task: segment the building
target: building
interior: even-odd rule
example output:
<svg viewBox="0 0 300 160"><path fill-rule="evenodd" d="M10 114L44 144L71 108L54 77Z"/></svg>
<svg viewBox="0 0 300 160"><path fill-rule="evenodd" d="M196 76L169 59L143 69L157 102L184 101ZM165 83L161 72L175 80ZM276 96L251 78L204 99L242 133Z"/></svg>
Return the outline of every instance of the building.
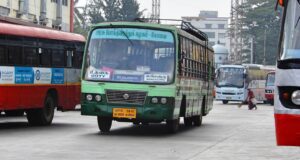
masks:
<svg viewBox="0 0 300 160"><path fill-rule="evenodd" d="M182 19L189 22L197 28L206 33L209 39L209 43L212 47L213 46L219 42L220 42L220 45L226 46L227 49L230 50L230 39L227 35L229 19L228 17L219 17L217 11L200 11L200 13L198 17L182 17Z"/></svg>
<svg viewBox="0 0 300 160"><path fill-rule="evenodd" d="M73 16L74 0L0 0L0 22L12 23L17 24L32 26L42 26L56 29L64 31L73 32Z"/></svg>
<svg viewBox="0 0 300 160"><path fill-rule="evenodd" d="M228 64L228 57L229 53L226 47L220 44L217 44L213 46L214 51L215 55L214 53L215 64L215 68L217 68L221 65Z"/></svg>

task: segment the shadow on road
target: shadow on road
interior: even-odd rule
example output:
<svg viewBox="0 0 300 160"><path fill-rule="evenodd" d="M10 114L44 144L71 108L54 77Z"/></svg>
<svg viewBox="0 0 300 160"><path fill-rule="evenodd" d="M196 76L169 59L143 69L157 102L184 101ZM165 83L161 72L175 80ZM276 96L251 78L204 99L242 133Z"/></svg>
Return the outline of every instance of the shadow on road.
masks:
<svg viewBox="0 0 300 160"><path fill-rule="evenodd" d="M191 132L195 130L200 130L206 126L205 124L200 127L196 127L192 126L191 127L187 127L183 124L180 124L180 126L178 132L174 134L168 132L168 131L165 124L163 123L159 124L141 125L134 125L127 127L112 128L110 132L106 133L99 132L94 134L89 134L90 137L90 135L101 136L125 136L144 137L162 137L175 135L182 134L187 132Z"/></svg>
<svg viewBox="0 0 300 160"><path fill-rule="evenodd" d="M78 128L82 126L81 124L67 123L54 123L49 126L32 126L27 123L29 122L0 122L0 131L13 130L17 130L21 129L25 131L26 130L55 130L75 128Z"/></svg>

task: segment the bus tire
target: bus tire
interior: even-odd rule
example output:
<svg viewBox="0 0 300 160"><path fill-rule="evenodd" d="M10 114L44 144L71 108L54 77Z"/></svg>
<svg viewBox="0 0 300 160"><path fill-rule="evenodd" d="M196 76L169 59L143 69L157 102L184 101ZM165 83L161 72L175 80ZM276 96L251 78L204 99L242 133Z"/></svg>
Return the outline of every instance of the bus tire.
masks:
<svg viewBox="0 0 300 160"><path fill-rule="evenodd" d="M192 117L187 117L185 118L184 119L184 125L188 127L191 126L192 126L193 122L193 121Z"/></svg>
<svg viewBox="0 0 300 160"><path fill-rule="evenodd" d="M179 118L177 119L171 120L167 120L166 122L167 128L169 133L176 133L178 131L179 127Z"/></svg>
<svg viewBox="0 0 300 160"><path fill-rule="evenodd" d="M229 101L227 100L223 100L222 103L224 104L228 104Z"/></svg>
<svg viewBox="0 0 300 160"><path fill-rule="evenodd" d="M6 111L3 112L5 112L5 116L12 117L20 117L24 115L24 110L10 110Z"/></svg>
<svg viewBox="0 0 300 160"><path fill-rule="evenodd" d="M198 127L202 125L202 114L198 115L193 117L193 122L194 126L198 126Z"/></svg>
<svg viewBox="0 0 300 160"><path fill-rule="evenodd" d="M30 125L39 126L44 126L51 125L54 115L55 105L55 101L52 97L51 95L47 95L47 96L44 103L44 107L40 109L35 109L26 111L26 113L27 119Z"/></svg>
<svg viewBox="0 0 300 160"><path fill-rule="evenodd" d="M109 132L111 128L112 124L112 119L108 117L103 117L97 116L97 119L99 130L104 133Z"/></svg>

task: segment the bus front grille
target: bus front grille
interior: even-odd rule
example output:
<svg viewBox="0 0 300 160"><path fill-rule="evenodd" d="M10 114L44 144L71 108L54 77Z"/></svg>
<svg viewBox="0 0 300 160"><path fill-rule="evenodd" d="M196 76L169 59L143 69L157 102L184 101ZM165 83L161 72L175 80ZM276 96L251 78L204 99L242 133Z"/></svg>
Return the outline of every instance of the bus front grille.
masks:
<svg viewBox="0 0 300 160"><path fill-rule="evenodd" d="M236 93L228 93L224 92L221 94L226 95L236 95Z"/></svg>
<svg viewBox="0 0 300 160"><path fill-rule="evenodd" d="M124 104L134 104L143 105L145 101L146 95L147 97L147 92L135 91L128 91L110 90L106 90L107 102L109 103Z"/></svg>

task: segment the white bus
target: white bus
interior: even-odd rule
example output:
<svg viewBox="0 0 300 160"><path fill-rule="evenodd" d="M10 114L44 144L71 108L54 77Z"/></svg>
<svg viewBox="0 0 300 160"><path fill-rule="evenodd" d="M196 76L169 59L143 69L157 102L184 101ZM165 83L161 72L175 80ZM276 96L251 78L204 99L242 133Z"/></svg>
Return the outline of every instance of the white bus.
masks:
<svg viewBox="0 0 300 160"><path fill-rule="evenodd" d="M245 66L241 65L222 65L217 69L216 74L216 86L215 91L216 89L216 95L215 99L218 101L222 101L224 105L225 104L226 104L230 101L245 101L245 100L247 96L246 76L247 70Z"/></svg>
<svg viewBox="0 0 300 160"><path fill-rule="evenodd" d="M267 74L271 69L269 69L273 67L267 67L262 65L252 64L245 64L241 65L223 65L218 68L216 72L216 101L222 101L224 105L230 101L234 101L245 102L247 97L248 93L247 89L249 88L253 91L255 96L258 101L262 102L266 102L265 95L265 78Z"/></svg>

